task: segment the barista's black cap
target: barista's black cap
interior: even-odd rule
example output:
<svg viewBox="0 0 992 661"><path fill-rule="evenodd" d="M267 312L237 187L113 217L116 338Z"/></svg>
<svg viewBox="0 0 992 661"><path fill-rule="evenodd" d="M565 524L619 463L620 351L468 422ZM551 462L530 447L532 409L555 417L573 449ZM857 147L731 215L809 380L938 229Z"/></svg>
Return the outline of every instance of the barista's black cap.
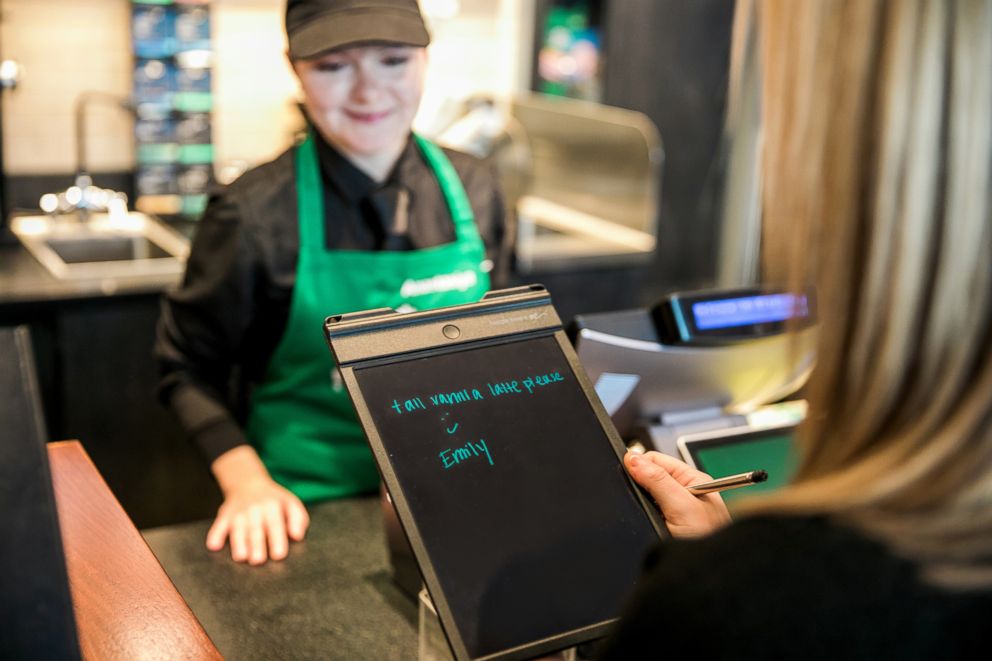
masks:
<svg viewBox="0 0 992 661"><path fill-rule="evenodd" d="M384 42L423 47L429 44L430 40L417 0L287 0L286 27L289 45L289 53L292 58L310 58L326 51L362 42Z"/></svg>

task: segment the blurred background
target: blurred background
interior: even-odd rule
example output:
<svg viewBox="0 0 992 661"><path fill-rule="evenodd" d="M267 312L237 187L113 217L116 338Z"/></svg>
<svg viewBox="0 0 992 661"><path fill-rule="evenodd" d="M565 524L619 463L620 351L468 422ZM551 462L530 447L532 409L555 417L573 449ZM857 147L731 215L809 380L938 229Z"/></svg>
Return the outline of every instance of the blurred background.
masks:
<svg viewBox="0 0 992 661"><path fill-rule="evenodd" d="M208 472L154 396L155 374L151 351L160 293L180 278L183 258L210 189L285 151L303 125L296 84L285 56L284 0L145 1L111 0L0 0L0 56L2 148L0 152L0 325L30 327L49 437L79 438L139 528L210 516L219 500ZM432 31L426 94L414 127L431 139L492 159L520 223L516 283L541 282L549 288L564 321L577 314L647 306L668 292L753 283L753 150L754 103L736 98L728 114L728 85L748 57L745 39L731 57L735 10L734 0L420 0ZM91 237L53 239L62 216L85 220L92 211L123 219L117 230L133 232L122 257L120 244Z"/></svg>

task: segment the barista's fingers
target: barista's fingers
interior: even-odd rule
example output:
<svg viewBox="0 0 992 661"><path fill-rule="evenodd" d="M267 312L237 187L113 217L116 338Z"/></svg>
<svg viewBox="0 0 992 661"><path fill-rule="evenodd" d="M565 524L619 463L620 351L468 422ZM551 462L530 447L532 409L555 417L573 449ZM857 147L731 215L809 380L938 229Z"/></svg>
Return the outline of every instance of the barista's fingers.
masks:
<svg viewBox="0 0 992 661"><path fill-rule="evenodd" d="M283 502L289 536L295 541L301 541L304 537L310 522L309 516L304 505L295 495L287 492L287 496Z"/></svg>
<svg viewBox="0 0 992 661"><path fill-rule="evenodd" d="M245 562L248 557L247 524L247 518L245 514L239 513L232 516L231 527L229 537L230 542L232 559L237 562Z"/></svg>
<svg viewBox="0 0 992 661"><path fill-rule="evenodd" d="M229 515L223 514L219 514L208 531L206 538L206 547L211 551L218 551L222 549L228 536L230 529L230 519Z"/></svg>
<svg viewBox="0 0 992 661"><path fill-rule="evenodd" d="M263 511L260 506L252 506L248 512L248 528L247 539L248 537L249 555L248 560L250 565L259 565L265 563L267 556L266 533L264 522Z"/></svg>
<svg viewBox="0 0 992 661"><path fill-rule="evenodd" d="M282 560L287 556L288 546L286 528L286 524L282 510L277 502L266 504L264 514L264 520L268 541L270 558L274 560Z"/></svg>

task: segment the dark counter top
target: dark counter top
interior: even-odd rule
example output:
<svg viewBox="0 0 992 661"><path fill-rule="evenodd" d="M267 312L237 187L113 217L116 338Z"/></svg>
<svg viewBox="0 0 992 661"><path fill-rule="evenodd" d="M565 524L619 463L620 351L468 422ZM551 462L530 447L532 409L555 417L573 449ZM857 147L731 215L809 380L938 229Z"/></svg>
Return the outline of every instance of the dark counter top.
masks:
<svg viewBox="0 0 992 661"><path fill-rule="evenodd" d="M60 280L52 275L20 244L0 245L0 304L32 303L91 298L102 298L110 296L160 293L179 282L179 276L124 277L83 280Z"/></svg>
<svg viewBox="0 0 992 661"><path fill-rule="evenodd" d="M417 605L396 587L391 580L380 503L376 497L327 502L310 509L312 523L305 541L291 545L290 555L285 561L254 568L231 561L228 550L211 554L204 545L209 520L142 531L145 539L223 656L229 659L415 659L417 655Z"/></svg>

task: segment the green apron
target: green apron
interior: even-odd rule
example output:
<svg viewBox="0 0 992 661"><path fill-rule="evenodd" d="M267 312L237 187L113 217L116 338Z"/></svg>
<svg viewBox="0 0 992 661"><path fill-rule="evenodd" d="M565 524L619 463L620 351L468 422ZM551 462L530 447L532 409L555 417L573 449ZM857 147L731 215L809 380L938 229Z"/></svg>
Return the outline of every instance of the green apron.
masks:
<svg viewBox="0 0 992 661"><path fill-rule="evenodd" d="M455 242L416 251L379 252L325 249L323 196L315 145L312 133L296 150L296 165L300 245L296 279L286 331L267 367L265 378L252 394L252 404L246 432L272 477L307 503L374 490L380 478L345 388L332 376L335 368L322 332L323 319L329 315L382 307L420 310L477 301L489 288L489 274L481 269L486 255L466 193L451 163L438 147L415 135L414 140L436 176L454 222Z"/></svg>

